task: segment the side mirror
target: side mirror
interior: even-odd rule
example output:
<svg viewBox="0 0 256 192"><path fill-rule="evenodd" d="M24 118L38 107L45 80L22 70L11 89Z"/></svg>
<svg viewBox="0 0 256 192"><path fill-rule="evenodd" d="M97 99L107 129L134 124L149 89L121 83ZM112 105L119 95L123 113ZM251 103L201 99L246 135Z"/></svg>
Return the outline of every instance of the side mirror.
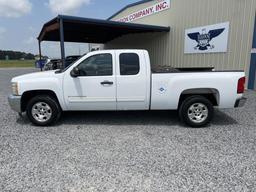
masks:
<svg viewBox="0 0 256 192"><path fill-rule="evenodd" d="M80 74L79 68L78 67L74 67L70 74L71 74L71 76L75 78L79 76Z"/></svg>

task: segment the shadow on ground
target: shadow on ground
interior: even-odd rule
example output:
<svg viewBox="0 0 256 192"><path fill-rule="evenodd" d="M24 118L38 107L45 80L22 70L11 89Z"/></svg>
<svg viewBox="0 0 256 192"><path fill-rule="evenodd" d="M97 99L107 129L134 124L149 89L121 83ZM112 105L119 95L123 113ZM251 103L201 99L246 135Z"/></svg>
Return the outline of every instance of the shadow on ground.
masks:
<svg viewBox="0 0 256 192"><path fill-rule="evenodd" d="M63 112L62 116L57 125L85 125L83 124L92 125L157 125L161 126L165 125L170 126L179 125L184 127L184 125L180 122L177 111L125 111L111 112L113 111L108 112L104 111L104 112L100 111L96 112L92 111L90 112ZM229 125L238 124L238 122L230 116L216 109L212 124L215 125ZM18 117L17 123L22 124L28 124L30 123L25 114L23 117Z"/></svg>
<svg viewBox="0 0 256 192"><path fill-rule="evenodd" d="M212 122L212 124L217 125L231 125L238 124L238 123L235 119L223 112L219 110L215 110L215 112Z"/></svg>

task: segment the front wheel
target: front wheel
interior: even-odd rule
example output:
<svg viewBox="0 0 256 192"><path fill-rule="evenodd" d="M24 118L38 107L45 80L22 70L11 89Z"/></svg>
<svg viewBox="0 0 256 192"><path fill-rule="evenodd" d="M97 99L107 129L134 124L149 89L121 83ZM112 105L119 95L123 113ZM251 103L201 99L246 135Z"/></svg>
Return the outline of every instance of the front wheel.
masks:
<svg viewBox="0 0 256 192"><path fill-rule="evenodd" d="M26 111L28 117L32 123L38 126L47 126L52 124L56 122L59 118L61 114L61 110L57 101L53 98L49 96L45 95L39 95L41 96L36 96L29 101L27 107Z"/></svg>
<svg viewBox="0 0 256 192"><path fill-rule="evenodd" d="M214 110L212 103L206 98L201 96L192 96L190 97L189 97L183 101L179 109L179 113L180 119L186 123L188 125L192 127L202 127L207 125L211 120L213 116Z"/></svg>

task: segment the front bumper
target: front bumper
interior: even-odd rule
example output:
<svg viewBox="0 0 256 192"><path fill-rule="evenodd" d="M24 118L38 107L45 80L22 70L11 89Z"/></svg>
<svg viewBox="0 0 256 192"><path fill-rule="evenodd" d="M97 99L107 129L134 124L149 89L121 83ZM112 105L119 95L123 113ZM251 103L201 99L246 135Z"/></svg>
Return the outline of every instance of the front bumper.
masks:
<svg viewBox="0 0 256 192"><path fill-rule="evenodd" d="M11 108L13 110L19 113L21 113L21 96L19 96L9 95L8 97L8 101Z"/></svg>
<svg viewBox="0 0 256 192"><path fill-rule="evenodd" d="M238 99L235 104L235 108L242 107L244 106L247 100L247 98L243 97L239 99Z"/></svg>

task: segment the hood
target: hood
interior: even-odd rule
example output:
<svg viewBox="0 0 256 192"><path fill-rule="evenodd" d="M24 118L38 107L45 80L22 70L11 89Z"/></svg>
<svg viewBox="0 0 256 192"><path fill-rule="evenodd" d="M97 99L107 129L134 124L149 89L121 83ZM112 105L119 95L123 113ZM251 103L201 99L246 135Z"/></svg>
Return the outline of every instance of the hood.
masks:
<svg viewBox="0 0 256 192"><path fill-rule="evenodd" d="M12 80L12 82L25 81L29 80L33 80L45 78L53 77L57 75L56 73L55 75L55 71L45 71L43 72L37 72L23 75L15 77Z"/></svg>

